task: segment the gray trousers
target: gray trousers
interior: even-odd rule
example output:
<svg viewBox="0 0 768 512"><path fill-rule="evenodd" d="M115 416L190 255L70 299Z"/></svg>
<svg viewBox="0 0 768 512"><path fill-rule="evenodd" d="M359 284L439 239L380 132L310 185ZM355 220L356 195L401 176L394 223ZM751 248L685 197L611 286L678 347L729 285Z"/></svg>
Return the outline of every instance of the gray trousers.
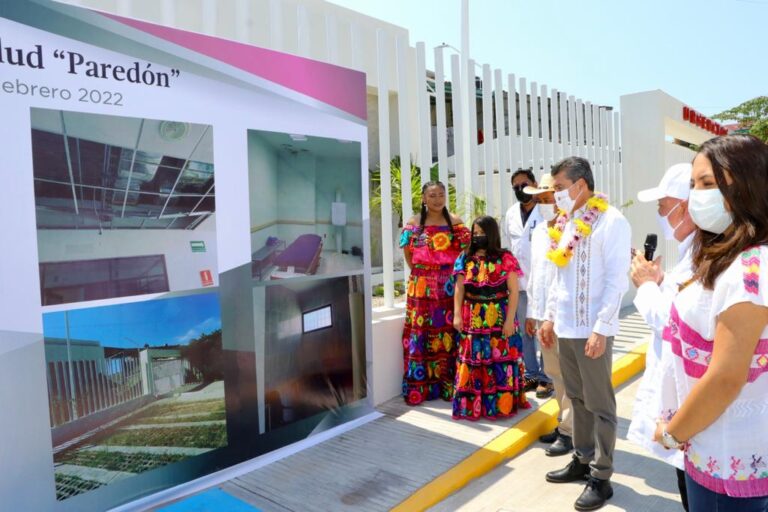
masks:
<svg viewBox="0 0 768 512"><path fill-rule="evenodd" d="M541 349L545 367L548 375L551 379L554 386L554 397L557 402L559 407L558 422L558 429L561 434L572 437L573 433L573 417L571 404L571 400L565 392L564 382L560 366L560 357L557 339L555 335L555 342L552 347L547 348L542 345ZM541 322L537 321L537 330L541 327Z"/></svg>
<svg viewBox="0 0 768 512"><path fill-rule="evenodd" d="M592 476L606 481L613 475L613 457L617 433L616 401L611 379L613 337L607 337L605 354L596 359L592 359L583 354L587 339L575 339L559 338L558 343L561 370L564 382L566 395L570 398L573 415L573 440L576 456L581 463L590 465Z"/></svg>

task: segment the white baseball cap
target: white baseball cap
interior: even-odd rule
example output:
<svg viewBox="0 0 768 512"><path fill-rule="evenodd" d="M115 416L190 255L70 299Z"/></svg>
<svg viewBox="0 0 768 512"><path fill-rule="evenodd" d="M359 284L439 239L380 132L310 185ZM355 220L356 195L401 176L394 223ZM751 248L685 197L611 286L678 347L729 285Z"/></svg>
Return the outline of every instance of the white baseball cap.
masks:
<svg viewBox="0 0 768 512"><path fill-rule="evenodd" d="M671 197L684 200L688 199L690 192L690 183L692 171L692 163L680 163L670 166L663 176L657 187L640 191L637 194L638 200L642 202L651 202L656 201L664 197Z"/></svg>

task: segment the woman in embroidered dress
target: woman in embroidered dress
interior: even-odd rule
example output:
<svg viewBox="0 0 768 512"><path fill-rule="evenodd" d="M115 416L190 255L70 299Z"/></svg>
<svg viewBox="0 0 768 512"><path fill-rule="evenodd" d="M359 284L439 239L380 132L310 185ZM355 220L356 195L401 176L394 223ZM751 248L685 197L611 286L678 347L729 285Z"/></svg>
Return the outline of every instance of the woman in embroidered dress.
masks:
<svg viewBox="0 0 768 512"><path fill-rule="evenodd" d="M688 498L691 511L768 511L768 337L768 197L765 186L768 181L768 146L751 135L731 135L711 139L703 144L693 162L692 189L689 201L689 213L699 229L694 244L694 276L674 300L668 325L665 331L662 357L672 361L676 391L664 405L654 438L665 447L684 449Z"/></svg>
<svg viewBox="0 0 768 512"><path fill-rule="evenodd" d="M407 296L405 325L403 333L404 366L403 393L406 403L413 405L437 398L449 400L453 397L453 383L455 372L455 332L453 328L453 299L454 287L451 274L456 257L468 245L470 236L468 229L457 216L450 214L446 206L446 187L439 181L425 183L422 189L422 205L420 215L410 219L403 230L400 242L407 263L411 270L406 292Z"/></svg>
<svg viewBox="0 0 768 512"><path fill-rule="evenodd" d="M518 277L522 274L517 261L511 253L501 249L498 225L493 217L483 216L473 221L471 242L467 253L460 255L455 264L456 292L454 299L454 325L459 333L455 393L453 401L453 418L476 420L484 417L492 419L514 415L518 409L530 407L523 390L524 365L522 361L522 343L515 313L518 294Z"/></svg>

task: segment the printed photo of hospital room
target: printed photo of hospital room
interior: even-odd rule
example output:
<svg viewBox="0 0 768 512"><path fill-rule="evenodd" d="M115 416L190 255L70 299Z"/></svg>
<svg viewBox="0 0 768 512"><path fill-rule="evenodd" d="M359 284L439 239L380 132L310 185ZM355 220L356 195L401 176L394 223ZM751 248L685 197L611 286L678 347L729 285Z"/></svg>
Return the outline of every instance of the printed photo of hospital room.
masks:
<svg viewBox="0 0 768 512"><path fill-rule="evenodd" d="M299 279L254 288L255 308L254 326L261 331L255 337L264 339L264 359L257 362L257 372L264 371L265 388L261 415L264 419L260 431L268 432L297 423L297 432L314 428L323 420L329 421L322 413L332 412L336 416L340 416L345 406L353 404L366 396L365 355L365 313L362 275L324 279Z"/></svg>
<svg viewBox="0 0 768 512"><path fill-rule="evenodd" d="M253 278L260 281L311 275L346 275L363 269L361 150L359 142L284 133L248 130L250 210L252 259L251 263Z"/></svg>
<svg viewBox="0 0 768 512"><path fill-rule="evenodd" d="M213 135L211 126L175 121L132 118L33 108L31 112L33 167L42 306L193 289L218 285L216 246Z"/></svg>

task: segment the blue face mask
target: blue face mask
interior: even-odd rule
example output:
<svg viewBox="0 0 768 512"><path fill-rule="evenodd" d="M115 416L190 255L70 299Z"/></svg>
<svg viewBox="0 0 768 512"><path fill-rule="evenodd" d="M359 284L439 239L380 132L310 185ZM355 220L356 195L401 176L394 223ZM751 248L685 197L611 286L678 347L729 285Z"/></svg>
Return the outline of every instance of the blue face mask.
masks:
<svg viewBox="0 0 768 512"><path fill-rule="evenodd" d="M698 190L691 190L689 200L689 213L694 223L701 229L705 231L717 234L723 233L733 223L732 213L726 210L724 197L719 189L715 188L714 189Z"/></svg>

